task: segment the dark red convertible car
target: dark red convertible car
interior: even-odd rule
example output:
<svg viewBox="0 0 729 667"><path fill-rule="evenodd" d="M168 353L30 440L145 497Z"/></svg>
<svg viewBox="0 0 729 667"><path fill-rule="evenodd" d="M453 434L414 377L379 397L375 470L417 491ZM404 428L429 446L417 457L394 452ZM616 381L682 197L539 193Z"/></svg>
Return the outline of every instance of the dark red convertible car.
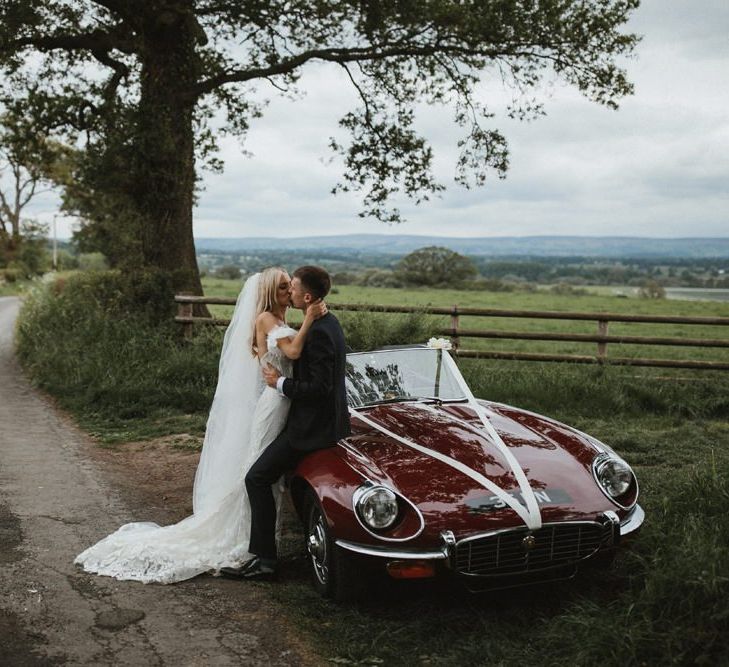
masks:
<svg viewBox="0 0 729 667"><path fill-rule="evenodd" d="M322 595L342 600L357 594L363 583L363 572L377 567L395 578L455 577L472 590L492 589L571 577L580 566L609 560L621 538L639 528L645 515L638 503L638 483L630 466L610 448L584 433L549 418L502 404L475 399L447 350L417 346L348 354L347 389L352 418L352 434L334 447L313 453L302 461L291 480L292 498L305 527L305 538L314 584Z"/></svg>

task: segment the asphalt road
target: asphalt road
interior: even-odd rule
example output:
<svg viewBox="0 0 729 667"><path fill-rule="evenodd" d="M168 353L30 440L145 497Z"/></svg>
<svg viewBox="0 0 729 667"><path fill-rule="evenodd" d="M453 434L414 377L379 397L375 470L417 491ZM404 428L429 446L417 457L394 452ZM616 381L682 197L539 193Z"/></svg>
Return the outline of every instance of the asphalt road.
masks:
<svg viewBox="0 0 729 667"><path fill-rule="evenodd" d="M15 297L0 298L0 665L42 665L63 664L86 665L299 665L317 662L287 625L280 609L269 599L270 591L265 584L246 584L204 576L174 586L145 585L86 574L73 566L73 558L84 548L130 520L156 518L135 516L137 502L117 489L87 453L95 446L26 381L12 350L12 332L19 305Z"/></svg>

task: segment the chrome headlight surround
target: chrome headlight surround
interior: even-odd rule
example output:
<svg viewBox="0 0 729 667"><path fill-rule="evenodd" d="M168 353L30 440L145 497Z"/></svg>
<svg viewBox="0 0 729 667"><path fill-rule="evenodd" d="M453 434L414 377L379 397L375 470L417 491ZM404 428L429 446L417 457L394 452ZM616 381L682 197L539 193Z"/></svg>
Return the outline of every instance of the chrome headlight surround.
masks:
<svg viewBox="0 0 729 667"><path fill-rule="evenodd" d="M638 496L638 483L632 468L622 459L613 453L605 451L597 455L593 461L592 466L593 476L599 488L613 503L624 509L629 509L636 504Z"/></svg>
<svg viewBox="0 0 729 667"><path fill-rule="evenodd" d="M358 516L365 526L372 530L379 531L389 529L396 521L399 514L399 508L397 496L391 489L380 485L375 485L364 488L355 500L355 509Z"/></svg>
<svg viewBox="0 0 729 667"><path fill-rule="evenodd" d="M352 494L352 510L355 518L363 530L378 540L390 543L401 543L414 539L422 533L425 527L425 520L419 508L404 496L383 484L373 482L367 478ZM394 521L386 528L373 528L364 518L360 508L360 502L365 494L374 489L384 489L396 497L398 512ZM415 525L411 525L405 533L399 532L397 536L393 536L393 531L399 531L402 523L412 520L411 512L415 519Z"/></svg>

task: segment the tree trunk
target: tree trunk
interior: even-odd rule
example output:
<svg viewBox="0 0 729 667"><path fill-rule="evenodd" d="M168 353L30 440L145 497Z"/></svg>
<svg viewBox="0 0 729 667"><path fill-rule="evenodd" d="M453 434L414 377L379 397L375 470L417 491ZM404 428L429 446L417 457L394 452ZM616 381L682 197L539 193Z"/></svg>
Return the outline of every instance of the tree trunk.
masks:
<svg viewBox="0 0 729 667"><path fill-rule="evenodd" d="M150 8L144 31L145 49L142 63L141 94L136 130L131 196L140 215L138 233L141 239L144 265L171 272L176 290L202 295L202 289L195 251L192 222L193 194L195 181L193 115L195 100L186 95L196 81L198 64L194 48L194 27L188 19L188 0L170 9Z"/></svg>
<svg viewBox="0 0 729 667"><path fill-rule="evenodd" d="M11 169L12 177L9 181L9 190L13 191L15 195L8 195L3 198L3 214L6 221L0 222L0 241L3 251L3 258L6 263L14 261L19 247L22 241L21 232L21 213L23 207L21 203L24 196L23 189L23 170L16 157L6 159Z"/></svg>
<svg viewBox="0 0 729 667"><path fill-rule="evenodd" d="M0 234L0 244L2 247L1 255L4 263L9 264L15 260L22 240L20 232L19 214L11 219L11 230L9 234L4 228Z"/></svg>

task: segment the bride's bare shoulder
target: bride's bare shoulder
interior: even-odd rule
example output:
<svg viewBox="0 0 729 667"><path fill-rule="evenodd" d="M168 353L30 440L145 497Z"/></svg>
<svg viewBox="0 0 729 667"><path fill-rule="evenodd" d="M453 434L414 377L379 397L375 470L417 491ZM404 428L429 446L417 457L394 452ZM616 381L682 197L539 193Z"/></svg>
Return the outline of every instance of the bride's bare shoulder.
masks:
<svg viewBox="0 0 729 667"><path fill-rule="evenodd" d="M257 330L262 332L262 333L266 334L277 325L278 322L276 317L271 312L265 311L257 315L255 323Z"/></svg>

